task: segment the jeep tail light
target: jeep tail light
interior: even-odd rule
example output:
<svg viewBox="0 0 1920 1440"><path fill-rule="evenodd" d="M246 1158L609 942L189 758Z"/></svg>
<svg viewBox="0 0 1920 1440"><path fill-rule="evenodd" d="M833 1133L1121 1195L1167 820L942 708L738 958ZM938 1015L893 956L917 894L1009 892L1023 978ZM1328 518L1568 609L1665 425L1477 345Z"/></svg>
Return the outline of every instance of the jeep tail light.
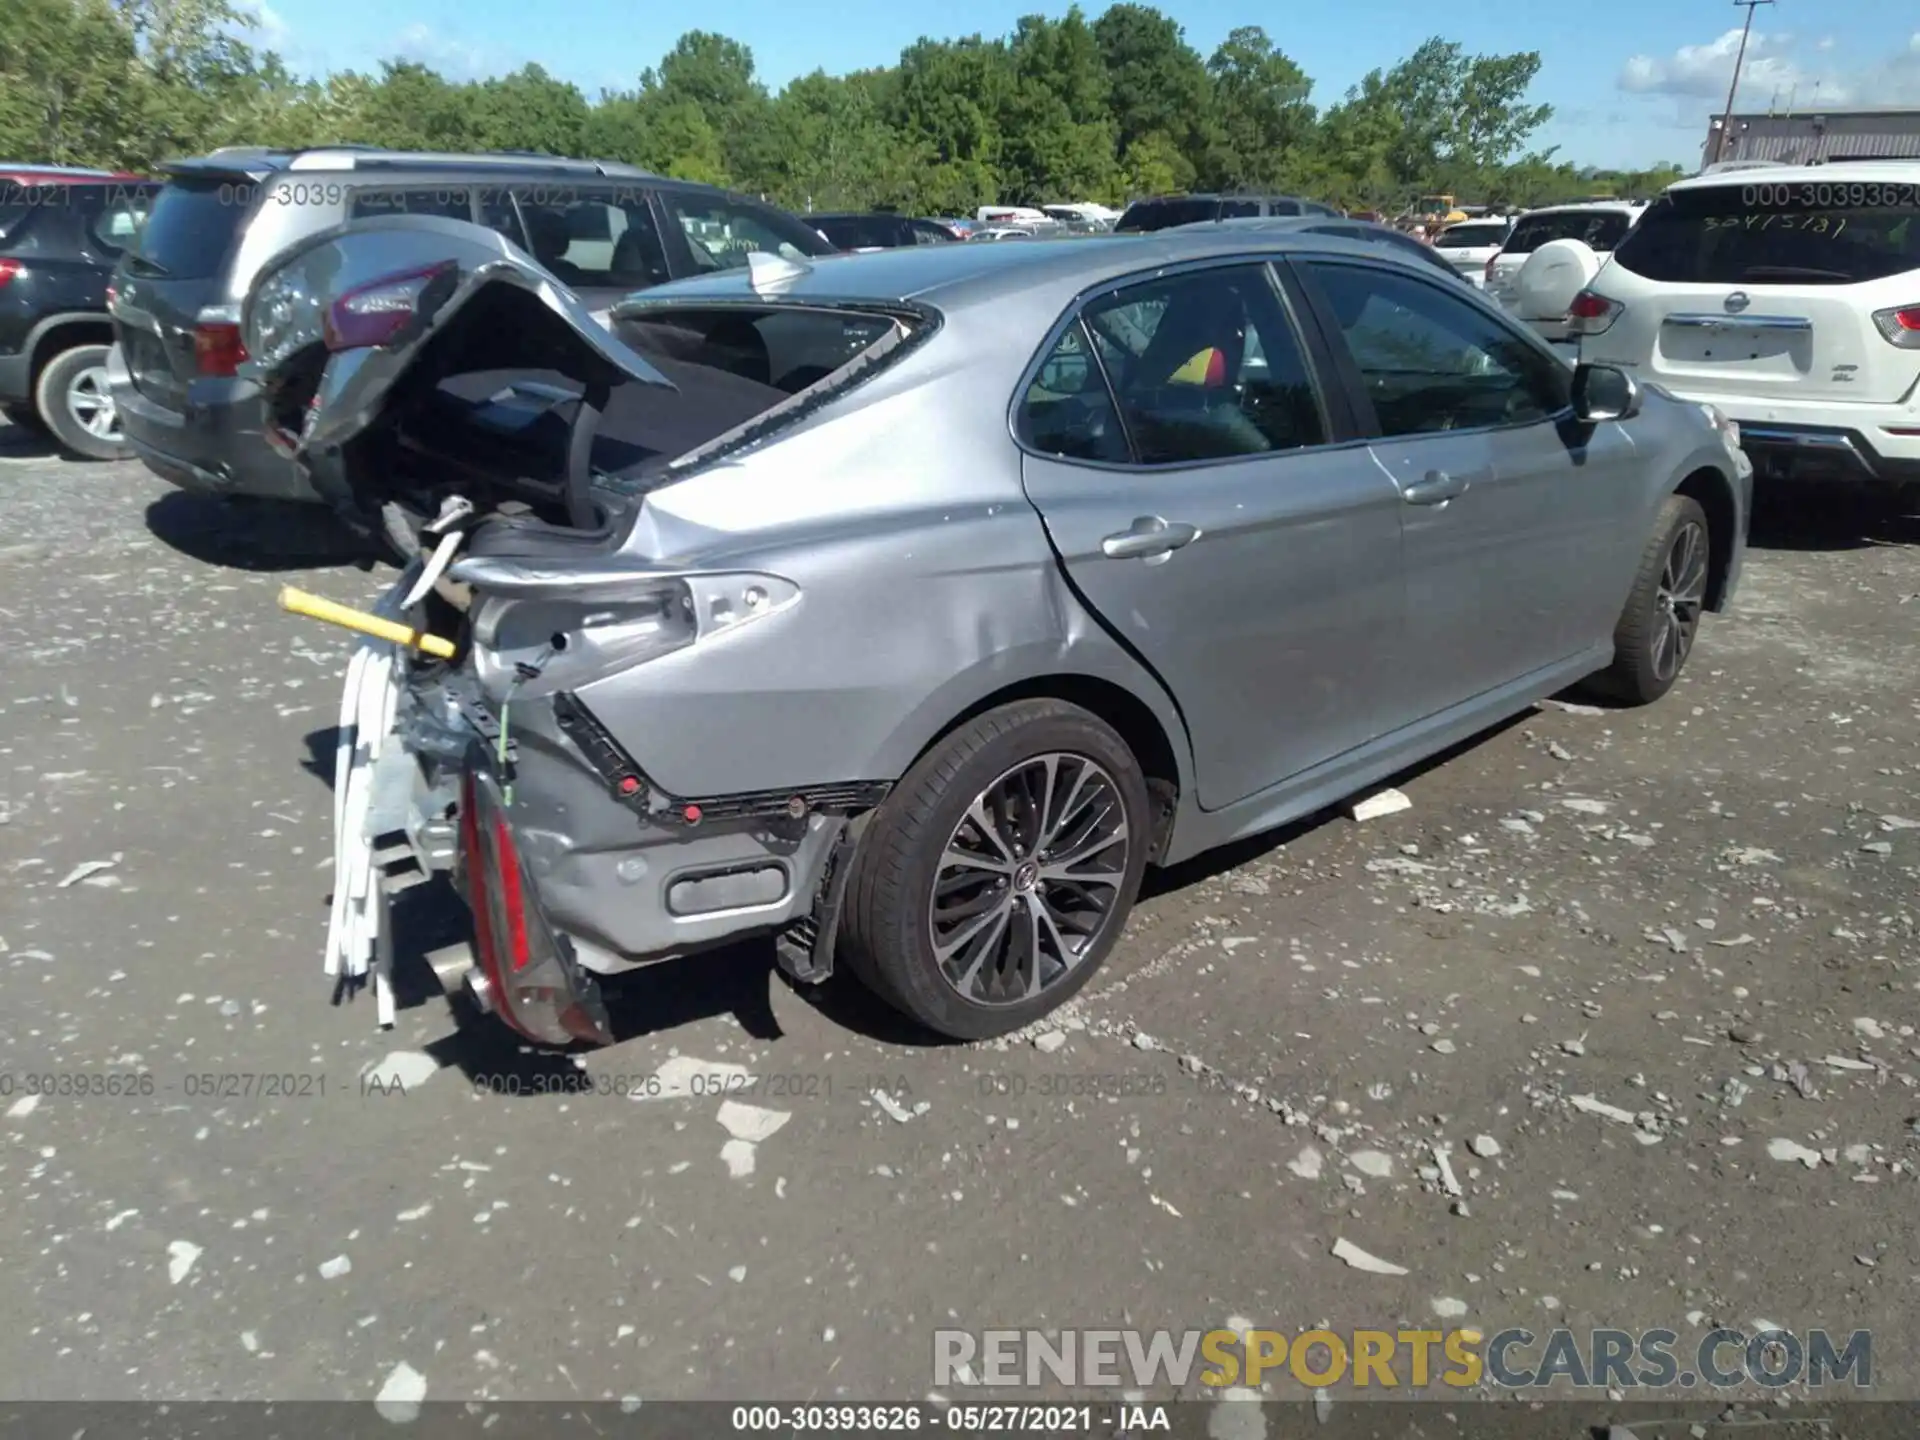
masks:
<svg viewBox="0 0 1920 1440"><path fill-rule="evenodd" d="M325 344L330 352L388 346L430 317L451 294L458 282L459 263L450 260L385 276L341 294L328 309L324 331Z"/></svg>
<svg viewBox="0 0 1920 1440"><path fill-rule="evenodd" d="M24 270L24 266L18 260L7 258L0 258L0 288L3 288Z"/></svg>
<svg viewBox="0 0 1920 1440"><path fill-rule="evenodd" d="M1576 336L1592 336L1605 333L1624 310L1624 306L1591 290L1581 290L1570 303L1567 315L1569 334Z"/></svg>
<svg viewBox="0 0 1920 1440"><path fill-rule="evenodd" d="M1872 317L1876 326L1888 342L1903 349L1920 349L1920 304L1882 310L1874 313Z"/></svg>
<svg viewBox="0 0 1920 1440"><path fill-rule="evenodd" d="M215 306L202 309L196 317L193 335L196 369L199 376L229 378L236 375L239 364L247 358L237 314L231 307Z"/></svg>

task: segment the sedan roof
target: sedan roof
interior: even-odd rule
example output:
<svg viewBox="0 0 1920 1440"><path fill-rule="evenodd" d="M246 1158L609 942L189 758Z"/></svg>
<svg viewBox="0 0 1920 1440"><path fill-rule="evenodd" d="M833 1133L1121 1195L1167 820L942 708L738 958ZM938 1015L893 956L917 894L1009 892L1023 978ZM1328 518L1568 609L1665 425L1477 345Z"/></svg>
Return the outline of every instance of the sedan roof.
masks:
<svg viewBox="0 0 1920 1440"><path fill-rule="evenodd" d="M915 247L815 259L773 292L792 300L851 301L924 301L950 311L1000 303L1012 294L1029 294L1053 304L1054 314L1079 292L1159 266L1238 255L1256 261L1283 254L1309 252L1380 258L1384 252L1377 245L1314 232L1315 217L1264 219L1245 226L1227 222L1134 235L1104 235L1055 244L992 244ZM756 294L748 268L742 267L672 282L640 293L635 299L678 302L697 298L746 299Z"/></svg>

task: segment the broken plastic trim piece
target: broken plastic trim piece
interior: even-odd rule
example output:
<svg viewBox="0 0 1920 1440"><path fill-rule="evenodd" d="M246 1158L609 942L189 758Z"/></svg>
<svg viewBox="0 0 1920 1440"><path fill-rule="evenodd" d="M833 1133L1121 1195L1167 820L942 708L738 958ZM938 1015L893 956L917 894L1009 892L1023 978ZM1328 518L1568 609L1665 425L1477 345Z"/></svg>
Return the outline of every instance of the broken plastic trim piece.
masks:
<svg viewBox="0 0 1920 1440"><path fill-rule="evenodd" d="M567 691L557 691L551 696L556 724L598 774L608 783L610 797L646 820L690 827L704 823L745 820L803 822L813 813L847 814L873 808L885 800L892 782L866 781L801 787L795 790L743 792L707 797L681 797L668 792L651 779L577 696Z"/></svg>
<svg viewBox="0 0 1920 1440"><path fill-rule="evenodd" d="M766 251L750 250L747 255L749 282L756 293L762 295L777 294L801 277L811 273L812 267L806 263Z"/></svg>

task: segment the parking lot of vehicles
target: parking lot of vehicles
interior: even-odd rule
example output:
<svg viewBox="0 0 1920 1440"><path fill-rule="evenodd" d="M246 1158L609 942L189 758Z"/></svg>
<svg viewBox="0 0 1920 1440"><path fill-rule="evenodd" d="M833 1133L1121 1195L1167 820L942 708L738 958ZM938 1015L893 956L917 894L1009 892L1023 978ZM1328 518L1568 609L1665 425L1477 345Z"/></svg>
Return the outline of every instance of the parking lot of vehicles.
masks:
<svg viewBox="0 0 1920 1440"><path fill-rule="evenodd" d="M1182 194L1144 198L1130 203L1114 226L1115 233L1145 233L1207 221L1262 217L1291 217L1315 215L1339 219L1341 212L1332 206L1299 197L1252 194Z"/></svg>
<svg viewBox="0 0 1920 1440"><path fill-rule="evenodd" d="M95 460L120 458L127 451L106 365L112 337L108 312L108 287L112 270L142 226L158 186L97 171L41 171L0 168L0 411L16 423L53 436L68 453Z"/></svg>
<svg viewBox="0 0 1920 1440"><path fill-rule="evenodd" d="M1447 226L1432 241L1433 249L1472 285L1484 288L1488 263L1498 254L1512 232L1514 221L1511 217L1489 217L1470 220Z"/></svg>
<svg viewBox="0 0 1920 1440"><path fill-rule="evenodd" d="M1622 366L1685 397L1718 405L1739 423L1744 443L1764 478L1864 485L1885 494L1920 493L1920 417L1913 408L1920 385L1920 224L1912 198L1920 192L1920 162L1878 161L1807 168L1745 169L1682 180L1654 203L1570 304L1582 355Z"/></svg>

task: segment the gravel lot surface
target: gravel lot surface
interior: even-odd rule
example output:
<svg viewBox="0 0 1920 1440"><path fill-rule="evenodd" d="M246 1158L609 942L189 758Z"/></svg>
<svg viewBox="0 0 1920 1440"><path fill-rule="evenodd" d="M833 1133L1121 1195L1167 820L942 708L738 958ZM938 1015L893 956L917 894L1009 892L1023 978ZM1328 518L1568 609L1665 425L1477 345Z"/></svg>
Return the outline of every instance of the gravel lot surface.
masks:
<svg viewBox="0 0 1920 1440"><path fill-rule="evenodd" d="M617 998L618 1044L577 1061L522 1053L494 1023L462 1031L422 965L402 974L399 1025L378 1032L369 995L334 1006L321 967L331 849L328 779L345 637L274 608L283 582L362 604L385 584L316 513L226 506L175 492L136 466L65 463L0 427L0 610L8 667L0 695L0 1113L0 1393L17 1398L372 1398L404 1364L434 1399L921 1397L931 1388L934 1327L1599 1327L1872 1329L1877 1393L1919 1398L1920 953L1914 881L1920 873L1920 523L1776 504L1762 514L1736 614L1710 621L1687 677L1663 704L1633 713L1548 705L1399 782L1413 808L1363 825L1336 814L1159 877L1103 976L1045 1031L994 1046L934 1046L840 984L800 994L755 946L653 968ZM453 917L429 896L411 908L423 949ZM1373 1274L1334 1257L1341 1240L1408 1272ZM724 1107L708 1076L752 1076ZM102 1094L144 1073L152 1093Z"/></svg>

